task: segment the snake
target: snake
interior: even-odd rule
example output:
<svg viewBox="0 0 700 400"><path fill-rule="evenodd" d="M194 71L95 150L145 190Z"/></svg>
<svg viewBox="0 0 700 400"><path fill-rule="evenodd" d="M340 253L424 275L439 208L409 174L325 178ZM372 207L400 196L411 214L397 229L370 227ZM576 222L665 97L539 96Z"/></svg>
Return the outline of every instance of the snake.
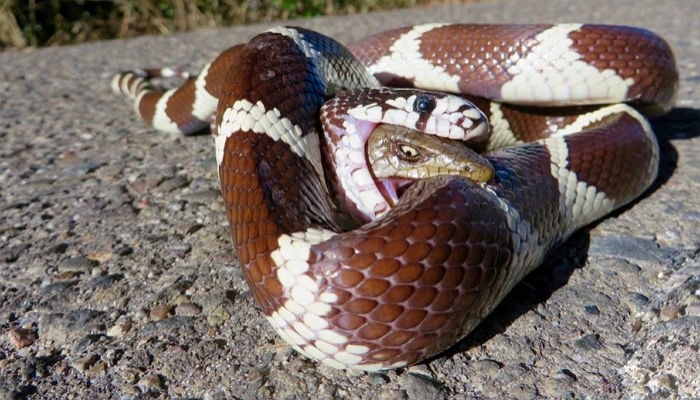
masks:
<svg viewBox="0 0 700 400"><path fill-rule="evenodd" d="M195 77L174 68L134 69L116 74L111 81L112 90L129 98L141 119L158 131L185 135L212 130L221 190L235 251L253 298L274 330L298 352L329 367L372 371L406 367L440 354L471 332L527 274L536 268L574 232L639 197L654 181L659 167L659 147L647 117L671 109L679 81L671 47L657 34L635 27L580 24L498 25L433 23L390 30L344 46L321 33L298 27L275 27L220 53ZM158 79L181 78L180 85L167 90Z"/></svg>

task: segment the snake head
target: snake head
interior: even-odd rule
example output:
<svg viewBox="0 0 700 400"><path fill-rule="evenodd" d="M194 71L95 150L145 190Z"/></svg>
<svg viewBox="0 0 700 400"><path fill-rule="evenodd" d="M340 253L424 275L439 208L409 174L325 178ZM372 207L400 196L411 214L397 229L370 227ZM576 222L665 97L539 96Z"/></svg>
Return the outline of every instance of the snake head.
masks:
<svg viewBox="0 0 700 400"><path fill-rule="evenodd" d="M490 132L488 121L476 105L461 97L440 93L409 89L376 89L364 88L343 92L326 103L321 110L321 119L324 131L326 164L330 166L331 181L339 208L345 210L360 223L374 220L388 212L397 202L402 190L415 180L438 175L460 175L479 182L488 180L493 173L487 161L468 149L464 144L477 145L486 141ZM384 150L395 161L383 164L388 168L392 162L395 168L390 170L380 166ZM370 152L375 154L376 166L371 165L367 157ZM410 153L417 153L415 158L410 159ZM374 142L367 143L373 137Z"/></svg>

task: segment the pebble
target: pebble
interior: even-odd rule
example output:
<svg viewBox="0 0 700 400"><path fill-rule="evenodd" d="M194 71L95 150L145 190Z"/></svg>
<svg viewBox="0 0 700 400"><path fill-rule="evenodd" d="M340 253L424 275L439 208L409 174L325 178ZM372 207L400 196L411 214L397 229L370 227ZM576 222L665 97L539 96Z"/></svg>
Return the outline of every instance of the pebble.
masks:
<svg viewBox="0 0 700 400"><path fill-rule="evenodd" d="M595 305L587 305L585 306L584 307L584 311L589 314L594 315L599 315L600 312L597 306Z"/></svg>
<svg viewBox="0 0 700 400"><path fill-rule="evenodd" d="M113 254L112 252L95 252L88 254L87 258L100 262L104 262L112 258Z"/></svg>
<svg viewBox="0 0 700 400"><path fill-rule="evenodd" d="M29 346L34 343L37 338L36 333L29 329L21 328L11 328L7 334L13 346L18 349L23 348Z"/></svg>
<svg viewBox="0 0 700 400"><path fill-rule="evenodd" d="M562 368L556 375L556 378L570 383L574 382L578 380L576 375L570 370L566 368Z"/></svg>
<svg viewBox="0 0 700 400"><path fill-rule="evenodd" d="M99 357L95 354L92 353L77 359L73 361L72 366L80 372L84 372L99 360Z"/></svg>
<svg viewBox="0 0 700 400"><path fill-rule="evenodd" d="M118 273L115 274L99 275L94 278L90 282L90 287L98 289L106 289L111 287L117 282L121 280L125 277L124 274Z"/></svg>
<svg viewBox="0 0 700 400"><path fill-rule="evenodd" d="M629 292L622 297L623 302L627 305L630 310L631 314L634 315L641 313L644 311L649 302L649 298L642 294L635 292Z"/></svg>
<svg viewBox="0 0 700 400"><path fill-rule="evenodd" d="M189 297L185 295L181 294L175 298L173 302L175 305L179 305L181 304L189 301Z"/></svg>
<svg viewBox="0 0 700 400"><path fill-rule="evenodd" d="M107 365L104 361L100 360L99 360L87 370L87 374L92 377L94 377L100 374L102 374L106 373L107 369Z"/></svg>
<svg viewBox="0 0 700 400"><path fill-rule="evenodd" d="M202 307L194 303L189 302L185 302L178 305L175 310L175 314L179 316L194 316L199 315L202 311Z"/></svg>
<svg viewBox="0 0 700 400"><path fill-rule="evenodd" d="M215 326L220 326L227 322L231 317L230 313L229 313L222 307L218 307L209 314L207 316L207 320L208 324Z"/></svg>
<svg viewBox="0 0 700 400"><path fill-rule="evenodd" d="M248 383L248 392L254 392L262 387L266 380L264 375L259 369L253 369L245 378Z"/></svg>
<svg viewBox="0 0 700 400"><path fill-rule="evenodd" d="M0 253L0 259L6 262L11 263L17 261L21 254L31 246L27 243L20 243L20 244L4 247Z"/></svg>
<svg viewBox="0 0 700 400"><path fill-rule="evenodd" d="M430 380L409 373L401 375L398 380L399 385L406 391L409 399L446 399L446 393L442 388L438 387L436 383Z"/></svg>
<svg viewBox="0 0 700 400"><path fill-rule="evenodd" d="M118 337L116 338L123 337L131 329L132 325L131 320L127 320L117 323L107 330L106 335L110 337Z"/></svg>
<svg viewBox="0 0 700 400"><path fill-rule="evenodd" d="M700 316L700 302L694 302L687 306L685 310L686 315L691 316L697 317Z"/></svg>
<svg viewBox="0 0 700 400"><path fill-rule="evenodd" d="M680 310L680 306L677 304L670 304L665 306L660 310L659 315L660 319L664 321L668 321L676 319L678 317Z"/></svg>
<svg viewBox="0 0 700 400"><path fill-rule="evenodd" d="M125 256L133 253L134 252L133 248L128 245L122 243L114 247L114 253L120 256Z"/></svg>
<svg viewBox="0 0 700 400"><path fill-rule="evenodd" d="M492 374L496 372L502 368L502 365L496 361L488 359L482 359L484 360L479 360L469 363L473 366L474 370L482 372L488 374Z"/></svg>
<svg viewBox="0 0 700 400"><path fill-rule="evenodd" d="M588 334L580 338L575 341L575 345L580 348L584 350L597 350L602 348L602 345L599 339L599 334Z"/></svg>
<svg viewBox="0 0 700 400"><path fill-rule="evenodd" d="M155 306L151 309L150 314L151 319L154 320L158 321L159 320L163 320L167 318L171 315L171 311L172 307L168 305L163 304Z"/></svg>
<svg viewBox="0 0 700 400"><path fill-rule="evenodd" d="M48 252L52 253L63 254L66 252L69 246L67 243L60 243L56 245L55 245L48 249Z"/></svg>
<svg viewBox="0 0 700 400"><path fill-rule="evenodd" d="M82 256L76 256L68 259L59 264L58 269L59 272L71 272L84 273L88 272L93 268L100 264L98 261Z"/></svg>
<svg viewBox="0 0 700 400"><path fill-rule="evenodd" d="M160 391L164 389L163 379L159 375L151 373L144 376L138 381L137 385L141 390L146 391Z"/></svg>
<svg viewBox="0 0 700 400"><path fill-rule="evenodd" d="M663 373L658 375L651 378L647 384L653 391L659 393L659 394L668 393L670 394L673 389L674 392L675 383L676 379L671 374Z"/></svg>
<svg viewBox="0 0 700 400"><path fill-rule="evenodd" d="M190 181L186 176L179 175L174 177L167 179L163 181L157 186L161 189L166 192L171 192L177 189L185 187L189 185Z"/></svg>
<svg viewBox="0 0 700 400"><path fill-rule="evenodd" d="M43 298L48 298L54 296L60 296L60 294L69 288L79 283L79 280L64 280L52 283L51 283L43 287L40 292Z"/></svg>
<svg viewBox="0 0 700 400"><path fill-rule="evenodd" d="M48 313L40 316L38 322L38 331L42 333L42 340L52 341L57 344L63 344L88 335L92 332L99 332L104 329L102 326L105 313L100 311L85 309L81 309L63 313Z"/></svg>
<svg viewBox="0 0 700 400"><path fill-rule="evenodd" d="M122 369L119 375L122 380L126 383L131 385L136 384L137 381L138 383L139 377L139 370L135 368L131 368L127 367L127 368Z"/></svg>

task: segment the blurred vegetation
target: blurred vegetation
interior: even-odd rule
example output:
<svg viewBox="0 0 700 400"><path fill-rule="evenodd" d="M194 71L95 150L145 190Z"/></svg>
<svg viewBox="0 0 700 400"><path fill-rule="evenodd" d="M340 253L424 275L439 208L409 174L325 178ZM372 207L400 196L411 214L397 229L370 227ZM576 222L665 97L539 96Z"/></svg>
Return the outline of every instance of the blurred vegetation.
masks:
<svg viewBox="0 0 700 400"><path fill-rule="evenodd" d="M146 34L162 34L205 27L226 26L238 24L323 15L345 14L459 1L455 0L244 0L0 0L0 48L55 45L105 39L131 37Z"/></svg>

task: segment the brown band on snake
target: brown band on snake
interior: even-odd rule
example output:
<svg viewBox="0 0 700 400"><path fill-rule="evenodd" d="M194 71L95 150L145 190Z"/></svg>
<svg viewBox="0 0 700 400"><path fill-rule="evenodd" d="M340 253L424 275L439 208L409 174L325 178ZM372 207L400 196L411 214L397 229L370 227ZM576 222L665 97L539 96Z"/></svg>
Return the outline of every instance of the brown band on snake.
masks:
<svg viewBox="0 0 700 400"><path fill-rule="evenodd" d="M157 101L162 97L162 93L151 92L149 93L145 93L141 98L141 100L138 104L138 111L141 116L146 123L150 125L153 123L154 118L156 111L156 105Z"/></svg>
<svg viewBox="0 0 700 400"><path fill-rule="evenodd" d="M166 106L165 111L170 120L175 123L180 130L184 132L189 132L207 125L207 121L202 121L192 116L193 109L192 108L195 101L195 88L194 79L190 78L184 83L176 89L172 96L168 100Z"/></svg>
<svg viewBox="0 0 700 400"><path fill-rule="evenodd" d="M234 63L240 58L239 56L245 45L237 45L229 48L221 53L212 61L207 70L205 85L205 89L213 96L219 98L222 84L225 80L225 78Z"/></svg>
<svg viewBox="0 0 700 400"><path fill-rule="evenodd" d="M373 63L385 55L387 50L404 34L410 31L412 27L408 26L382 32L378 34L369 36L365 38L356 41L348 45L347 48L352 52L354 56L364 64L368 65Z"/></svg>
<svg viewBox="0 0 700 400"><path fill-rule="evenodd" d="M545 29L551 28L551 25L527 26L516 25L506 26L484 24L486 25L477 25L475 29L468 31L460 29L458 25L450 25L437 28L421 36L421 51L431 55L427 58L434 62L441 61L449 65L446 69L449 74L461 77L459 85L462 92L485 98L500 98L500 87L513 78L507 69L534 45L539 43L533 39ZM430 51L440 45L444 48L443 52L456 55L456 62L448 63L439 52ZM459 44L466 42L470 44L463 47Z"/></svg>
<svg viewBox="0 0 700 400"><path fill-rule="evenodd" d="M628 99L643 104L659 104L667 106L672 103L678 78L673 55L671 48L663 39L649 31L640 28L617 26L584 25L579 29L572 32L568 35L573 41L572 48L580 55L582 60L602 71L609 69L614 71L624 79L630 79L634 81L628 92Z"/></svg>
<svg viewBox="0 0 700 400"><path fill-rule="evenodd" d="M639 121L626 114L614 114L606 117L593 127L586 130L586 135L573 135L566 140L569 151L568 158L568 168L575 173L580 181L596 188L612 199L624 199L638 187L642 184L640 174L634 171L630 166L644 166L650 159L654 159L654 147L642 130L638 129ZM617 135L616 132L628 132L624 135Z"/></svg>

